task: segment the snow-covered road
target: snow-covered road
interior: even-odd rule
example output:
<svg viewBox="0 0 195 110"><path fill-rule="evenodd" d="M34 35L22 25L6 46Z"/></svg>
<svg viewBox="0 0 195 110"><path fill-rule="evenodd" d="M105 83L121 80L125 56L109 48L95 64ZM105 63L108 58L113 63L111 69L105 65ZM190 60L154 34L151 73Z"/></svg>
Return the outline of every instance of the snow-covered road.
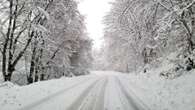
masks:
<svg viewBox="0 0 195 110"><path fill-rule="evenodd" d="M127 80L126 75L118 74L107 74L102 75L102 73L97 73L87 76L80 77L74 78L64 78L57 80L47 81L24 87L18 87L12 88L8 91L7 95L14 94L13 96L17 101L11 104L12 103L1 104L1 110L149 110L145 104L131 91L131 86L128 78Z"/></svg>

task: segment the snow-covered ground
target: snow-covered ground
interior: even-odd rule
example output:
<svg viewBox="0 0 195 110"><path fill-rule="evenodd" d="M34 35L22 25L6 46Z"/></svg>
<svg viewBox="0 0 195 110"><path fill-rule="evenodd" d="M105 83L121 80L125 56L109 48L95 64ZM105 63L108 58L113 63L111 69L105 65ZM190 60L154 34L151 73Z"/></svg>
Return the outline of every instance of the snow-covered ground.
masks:
<svg viewBox="0 0 195 110"><path fill-rule="evenodd" d="M195 82L195 76L194 71L176 79L172 80L168 80L162 79L157 75L151 75L147 74L143 75L128 74L122 74L117 72L107 71L95 71L90 75L71 78L63 78L54 80L46 81L35 83L31 85L25 86L17 86L13 84L8 82L0 84L0 110L195 110L195 87L193 86ZM154 70L149 74L154 74L155 72Z"/></svg>
<svg viewBox="0 0 195 110"><path fill-rule="evenodd" d="M32 109L37 110L59 110L63 109L60 107L69 105L74 99L75 98L83 92L83 90L93 83L98 79L98 77L86 76L85 77L73 78L62 78L57 80L53 80L35 83L31 85L22 87L11 85L13 84L7 83L1 84L0 89L0 106L1 106L0 110L27 110ZM46 107L45 109L41 109L44 107ZM57 105L58 106L53 106L53 105Z"/></svg>
<svg viewBox="0 0 195 110"><path fill-rule="evenodd" d="M138 75L132 74L131 74L126 83L128 83L129 82L131 86L131 90L139 97L140 97L143 102L149 106L151 110L195 110L195 85L194 87L195 81L195 71L187 72L182 75L182 76L175 79L164 79L159 77L159 69L151 71L147 74Z"/></svg>
<svg viewBox="0 0 195 110"><path fill-rule="evenodd" d="M131 108L133 110L144 110L141 108L147 108L143 106L145 106L136 101L136 97L132 97L125 88L129 88L124 85L120 82L124 80L119 73L112 72L93 72L93 74L91 75L72 78L63 78L59 79L35 83L31 85L27 86L20 87L7 82L0 85L0 110L127 110ZM148 109L143 109L146 110Z"/></svg>

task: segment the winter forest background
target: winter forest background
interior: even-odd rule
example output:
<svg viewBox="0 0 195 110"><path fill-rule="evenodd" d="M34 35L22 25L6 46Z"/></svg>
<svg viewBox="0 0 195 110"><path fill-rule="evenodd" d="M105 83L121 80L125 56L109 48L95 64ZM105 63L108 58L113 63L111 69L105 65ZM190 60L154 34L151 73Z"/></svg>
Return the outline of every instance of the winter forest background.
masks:
<svg viewBox="0 0 195 110"><path fill-rule="evenodd" d="M152 69L164 67L167 69L158 72L159 76L166 78L176 78L182 75L185 71L189 71L195 68L194 60L195 56L194 46L195 40L194 34L195 24L195 0L115 0L111 2L110 1L111 9L104 17L103 22L105 26L104 31L104 45L98 50L93 50L93 41L88 35L85 23L85 17L78 11L78 1L70 0L0 0L0 59L0 63L1 77L3 81L11 81L21 85L30 84L39 81L57 78L64 76L70 77L75 76L89 74L89 70L113 70L126 73L132 73L143 74Z"/></svg>
<svg viewBox="0 0 195 110"><path fill-rule="evenodd" d="M105 16L103 21L105 25L105 31L104 35L105 43L100 53L96 54L98 60L95 64L102 69L110 69L122 72L129 73L135 72L138 73L146 73L147 71L152 69L166 67L165 71L159 71L160 76L168 78L174 78L184 73L184 71L190 71L195 67L194 62L194 44L195 40L194 36L195 22L195 0L116 0L110 4L112 5L110 12ZM104 66L102 66L102 63L98 64L99 61L104 61Z"/></svg>
<svg viewBox="0 0 195 110"><path fill-rule="evenodd" d="M47 80L53 78L58 78L65 75L70 76L75 75L86 74L91 62L92 62L91 49L92 41L87 35L84 22L84 17L79 12L77 8L77 2L70 0L8 0L1 0L0 3L0 24L0 28L1 33L0 37L1 41L1 70L5 81L10 81L11 80L20 84L31 83L36 82L40 80Z"/></svg>

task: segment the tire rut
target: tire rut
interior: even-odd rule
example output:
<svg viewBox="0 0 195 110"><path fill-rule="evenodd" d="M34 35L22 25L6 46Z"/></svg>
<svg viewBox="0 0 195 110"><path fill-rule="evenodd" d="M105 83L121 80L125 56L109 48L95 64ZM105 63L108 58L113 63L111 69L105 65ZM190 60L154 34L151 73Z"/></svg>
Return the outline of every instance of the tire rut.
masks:
<svg viewBox="0 0 195 110"><path fill-rule="evenodd" d="M97 98L98 98L97 101L97 102L93 110L103 110L104 108L104 102L105 92L106 86L108 82L108 78L107 77L105 82L106 83L104 83L99 95Z"/></svg>
<svg viewBox="0 0 195 110"><path fill-rule="evenodd" d="M104 106L104 99L105 87L107 83L107 78L105 78L103 79L96 84L86 96L81 102L80 107L79 105L78 109L71 109L74 110L103 110Z"/></svg>
<svg viewBox="0 0 195 110"><path fill-rule="evenodd" d="M62 90L57 92L50 95L35 102L31 104L30 104L16 110L30 110L34 108L39 105L46 103L45 102L50 100L62 94L67 92L72 89L81 85L82 84L89 82L90 81L86 81L85 79L78 82L79 83L74 84L71 86ZM75 109L70 109L73 110Z"/></svg>
<svg viewBox="0 0 195 110"><path fill-rule="evenodd" d="M66 110L79 110L80 107L85 99L89 94L93 88L97 86L98 82L102 80L98 80L96 81L92 84L84 91L83 92L76 100L76 101L71 104Z"/></svg>
<svg viewBox="0 0 195 110"><path fill-rule="evenodd" d="M132 93L134 92L131 92L127 91L123 84L121 82L119 78L115 77L115 78L118 83L118 85L125 97L129 105L135 110L150 110L138 97L134 94ZM129 87L128 90L130 90Z"/></svg>

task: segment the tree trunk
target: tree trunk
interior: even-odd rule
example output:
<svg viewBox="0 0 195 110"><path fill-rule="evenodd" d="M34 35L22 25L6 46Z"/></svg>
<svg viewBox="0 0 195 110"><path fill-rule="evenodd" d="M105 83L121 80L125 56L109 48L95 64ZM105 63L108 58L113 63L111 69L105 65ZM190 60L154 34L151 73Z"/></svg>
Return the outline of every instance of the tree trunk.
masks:
<svg viewBox="0 0 195 110"><path fill-rule="evenodd" d="M5 75L4 78L5 83L7 81L11 81L11 76L9 75Z"/></svg>
<svg viewBox="0 0 195 110"><path fill-rule="evenodd" d="M10 66L7 71L7 73L4 77L4 81L11 81L12 73L13 75L14 67L12 66Z"/></svg>
<svg viewBox="0 0 195 110"><path fill-rule="evenodd" d="M33 82L33 77L35 69L35 59L36 53L36 49L34 46L31 57L30 71L30 72L28 76L28 84L34 83Z"/></svg>

